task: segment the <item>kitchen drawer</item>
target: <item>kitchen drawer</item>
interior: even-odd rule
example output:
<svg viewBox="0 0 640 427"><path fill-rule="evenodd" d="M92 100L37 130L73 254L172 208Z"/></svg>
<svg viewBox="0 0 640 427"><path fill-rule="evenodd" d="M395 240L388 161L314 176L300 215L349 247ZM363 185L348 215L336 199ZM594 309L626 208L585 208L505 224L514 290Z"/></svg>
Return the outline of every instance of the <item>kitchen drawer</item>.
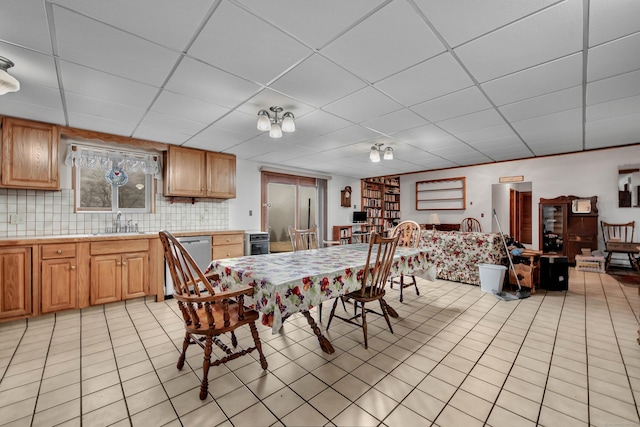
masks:
<svg viewBox="0 0 640 427"><path fill-rule="evenodd" d="M243 244L244 233L234 233L232 234L218 234L212 236L212 244L214 247L220 245L229 245L238 244L242 246Z"/></svg>
<svg viewBox="0 0 640 427"><path fill-rule="evenodd" d="M41 246L41 259L71 258L76 257L76 243L60 243L58 244L50 244Z"/></svg>
<svg viewBox="0 0 640 427"><path fill-rule="evenodd" d="M233 244L213 246L212 251L212 259L218 259L239 257L244 255L244 248L242 243L238 244Z"/></svg>
<svg viewBox="0 0 640 427"><path fill-rule="evenodd" d="M149 251L149 239L141 239L139 240L117 240L111 241L91 242L90 247L90 255L115 254Z"/></svg>

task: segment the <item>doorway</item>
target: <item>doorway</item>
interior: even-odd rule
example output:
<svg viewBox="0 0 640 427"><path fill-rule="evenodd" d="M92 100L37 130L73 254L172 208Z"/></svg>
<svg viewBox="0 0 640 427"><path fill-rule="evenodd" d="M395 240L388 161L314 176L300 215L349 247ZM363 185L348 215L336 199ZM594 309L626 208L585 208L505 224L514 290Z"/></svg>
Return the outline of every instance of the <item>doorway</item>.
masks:
<svg viewBox="0 0 640 427"><path fill-rule="evenodd" d="M533 221L532 198L532 182L522 182L520 183L501 183L492 185L492 210L496 212L503 232L509 235L519 242L529 246L533 245ZM498 226L495 220L492 223L492 232L498 232Z"/></svg>
<svg viewBox="0 0 640 427"><path fill-rule="evenodd" d="M319 199L323 193L319 190L319 180L315 178L282 174L263 171L261 196L262 200L262 210L261 214L262 224L262 229L269 233L270 243L270 252L284 252L293 250L288 232L288 226L290 225L296 228L308 228L314 225L320 226L318 213Z"/></svg>

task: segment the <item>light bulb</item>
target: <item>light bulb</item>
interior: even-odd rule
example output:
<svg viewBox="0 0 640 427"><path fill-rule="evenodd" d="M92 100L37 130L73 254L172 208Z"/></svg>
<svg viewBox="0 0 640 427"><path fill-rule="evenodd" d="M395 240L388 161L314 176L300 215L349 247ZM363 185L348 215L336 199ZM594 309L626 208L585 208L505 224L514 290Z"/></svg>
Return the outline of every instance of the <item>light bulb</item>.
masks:
<svg viewBox="0 0 640 427"><path fill-rule="evenodd" d="M384 160L393 160L393 150L391 147L387 147L384 151L384 157L383 155Z"/></svg>
<svg viewBox="0 0 640 427"><path fill-rule="evenodd" d="M271 130L269 132L269 136L272 138L281 138L282 136L282 130L279 124L276 123L271 126Z"/></svg>
<svg viewBox="0 0 640 427"><path fill-rule="evenodd" d="M291 132L295 131L295 123L293 119L294 117L292 113L287 112L283 115L282 126L282 131L285 132Z"/></svg>
<svg viewBox="0 0 640 427"><path fill-rule="evenodd" d="M261 131L270 131L271 129L271 122L270 118L268 114L265 110L262 110L258 113L259 117L257 123L257 129Z"/></svg>
<svg viewBox="0 0 640 427"><path fill-rule="evenodd" d="M378 149L376 146L372 146L371 148L370 155L370 161L373 162L380 162L380 154Z"/></svg>

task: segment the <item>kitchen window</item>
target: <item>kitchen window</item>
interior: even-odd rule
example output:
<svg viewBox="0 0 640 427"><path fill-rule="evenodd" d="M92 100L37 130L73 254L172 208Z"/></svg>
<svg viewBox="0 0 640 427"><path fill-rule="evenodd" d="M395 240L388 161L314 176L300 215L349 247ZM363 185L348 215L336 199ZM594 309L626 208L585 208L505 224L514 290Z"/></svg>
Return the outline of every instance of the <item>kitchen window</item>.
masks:
<svg viewBox="0 0 640 427"><path fill-rule="evenodd" d="M76 212L117 212L143 213L152 211L152 196L154 192L154 175L158 174L160 168L157 162L157 157L143 152L132 152L116 150L107 150L90 146L84 146L71 144L64 163L74 168L74 180L76 203Z"/></svg>

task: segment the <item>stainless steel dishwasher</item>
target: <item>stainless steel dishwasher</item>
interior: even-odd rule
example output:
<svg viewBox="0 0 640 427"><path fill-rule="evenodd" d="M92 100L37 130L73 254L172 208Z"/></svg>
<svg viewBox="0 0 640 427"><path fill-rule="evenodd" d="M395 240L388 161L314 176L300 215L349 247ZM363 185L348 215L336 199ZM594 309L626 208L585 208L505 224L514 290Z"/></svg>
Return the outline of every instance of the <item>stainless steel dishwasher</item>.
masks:
<svg viewBox="0 0 640 427"><path fill-rule="evenodd" d="M210 235L204 235L202 236L197 236L181 237L177 239L185 248L203 272L204 272L209 265L212 259L212 239ZM168 267L165 261L165 296L171 296L173 293L173 282Z"/></svg>

